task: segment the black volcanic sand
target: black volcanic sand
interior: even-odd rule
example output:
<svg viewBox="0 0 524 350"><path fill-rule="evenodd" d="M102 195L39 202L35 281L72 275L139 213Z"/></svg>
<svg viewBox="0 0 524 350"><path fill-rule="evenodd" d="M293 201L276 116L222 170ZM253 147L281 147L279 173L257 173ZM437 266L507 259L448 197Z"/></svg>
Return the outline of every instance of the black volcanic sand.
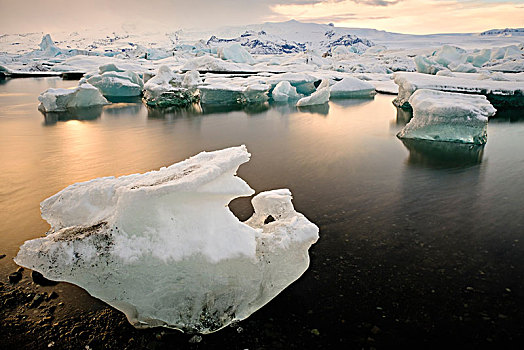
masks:
<svg viewBox="0 0 524 350"><path fill-rule="evenodd" d="M392 227L387 231L345 233L348 224L329 224L320 220L321 238L310 250L311 262L309 270L298 280L268 304L247 319L213 334L200 337L162 328L143 330L135 330L120 312L91 297L78 288L62 283L52 286L41 286L34 283L29 270L22 271L22 281L12 284L5 275L0 288L0 338L3 349L89 349L266 349L411 348L440 348L444 346L467 348L491 347L496 348L519 348L523 344L524 326L524 269L522 249L518 239L499 242L496 250L488 249L490 242L482 240L460 241L454 234L428 237L414 229L405 229L401 232ZM72 289L73 295L86 297L90 303L78 303L73 296L60 293L64 287Z"/></svg>

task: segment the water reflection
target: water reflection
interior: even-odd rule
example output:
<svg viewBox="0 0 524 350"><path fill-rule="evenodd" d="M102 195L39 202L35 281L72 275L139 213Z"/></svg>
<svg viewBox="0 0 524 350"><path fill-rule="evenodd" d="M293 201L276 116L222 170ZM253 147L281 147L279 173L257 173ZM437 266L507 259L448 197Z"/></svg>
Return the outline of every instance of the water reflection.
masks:
<svg viewBox="0 0 524 350"><path fill-rule="evenodd" d="M367 98L360 98L342 99L338 98L334 99L331 99L330 102L331 104L343 107L351 107L355 106L368 104L374 101L374 96L371 96Z"/></svg>
<svg viewBox="0 0 524 350"><path fill-rule="evenodd" d="M139 113L143 107L143 103L116 103L105 107L104 109L104 113L111 115L135 115L139 114Z"/></svg>
<svg viewBox="0 0 524 350"><path fill-rule="evenodd" d="M397 112L396 119L396 125L405 126L412 119L413 115L413 113L411 109L405 109L398 107L396 107Z"/></svg>
<svg viewBox="0 0 524 350"><path fill-rule="evenodd" d="M44 125L49 126L55 125L58 122L73 120L90 121L96 120L101 116L103 108L102 106L95 106L97 107L71 109L67 111L63 112L46 112L40 111L44 116Z"/></svg>
<svg viewBox="0 0 524 350"><path fill-rule="evenodd" d="M327 116L329 112L329 107L330 109L328 102L324 104L319 105L303 106L297 107L298 111L303 112L314 114L319 114L325 116Z"/></svg>
<svg viewBox="0 0 524 350"><path fill-rule="evenodd" d="M490 119L489 123L505 123L503 122L517 123L524 122L524 109L499 109L496 113L494 117Z"/></svg>
<svg viewBox="0 0 524 350"><path fill-rule="evenodd" d="M146 106L147 110L147 115L148 119L160 119L172 121L173 120L201 115L203 111L201 105L196 103L186 107L154 107Z"/></svg>
<svg viewBox="0 0 524 350"><path fill-rule="evenodd" d="M406 164L431 168L464 168L480 164L482 161L484 149L484 145L476 145L447 142L441 142L425 140L407 139L400 140L409 151L409 156Z"/></svg>

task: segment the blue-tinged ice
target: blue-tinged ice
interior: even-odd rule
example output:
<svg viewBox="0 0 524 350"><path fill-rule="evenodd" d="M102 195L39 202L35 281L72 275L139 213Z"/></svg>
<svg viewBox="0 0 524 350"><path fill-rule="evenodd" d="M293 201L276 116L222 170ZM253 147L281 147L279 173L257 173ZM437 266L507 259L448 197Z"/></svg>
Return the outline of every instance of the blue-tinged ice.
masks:
<svg viewBox="0 0 524 350"><path fill-rule="evenodd" d="M496 110L484 96L453 93L422 89L410 95L409 103L413 109L413 119L398 133L398 137L404 139L421 139L425 140L480 144L486 143L488 118L494 115Z"/></svg>

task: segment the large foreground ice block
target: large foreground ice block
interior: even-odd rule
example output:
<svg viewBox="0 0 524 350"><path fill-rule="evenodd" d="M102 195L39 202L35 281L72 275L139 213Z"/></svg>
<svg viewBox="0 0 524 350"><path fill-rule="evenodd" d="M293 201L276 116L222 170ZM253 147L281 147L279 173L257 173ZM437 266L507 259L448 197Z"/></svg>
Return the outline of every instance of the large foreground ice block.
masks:
<svg viewBox="0 0 524 350"><path fill-rule="evenodd" d="M413 109L413 119L399 132L397 136L404 139L418 139L478 144L484 144L487 139L487 129L488 117L493 116L496 110L484 96L469 95L421 89L416 91L408 100Z"/></svg>
<svg viewBox="0 0 524 350"><path fill-rule="evenodd" d="M72 108L82 108L105 105L109 103L102 95L97 88L87 83L84 83L74 89L50 88L41 94L38 98L40 102L39 109L45 112L64 112Z"/></svg>
<svg viewBox="0 0 524 350"><path fill-rule="evenodd" d="M228 208L228 203L236 197L252 195L254 191L235 174L239 166L249 160L250 155L244 145L213 152L203 152L187 160L156 171L117 178L106 177L72 185L41 203L42 217L53 226L46 237L25 242L15 259L18 264L40 272L49 279L71 282L84 288L92 295L123 311L135 327L164 326L190 332L210 333L236 320L244 319L268 302L301 275L307 269L309 262L308 249L318 238L318 227L294 210L289 190L278 190L261 193L252 199L255 214L245 223L239 221Z"/></svg>

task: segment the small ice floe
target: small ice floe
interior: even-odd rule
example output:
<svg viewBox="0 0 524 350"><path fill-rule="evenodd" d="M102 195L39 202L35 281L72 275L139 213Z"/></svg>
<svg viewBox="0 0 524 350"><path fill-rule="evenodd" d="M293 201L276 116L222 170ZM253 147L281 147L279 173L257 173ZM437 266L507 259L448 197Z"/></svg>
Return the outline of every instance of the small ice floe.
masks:
<svg viewBox="0 0 524 350"><path fill-rule="evenodd" d="M102 95L98 89L88 83L83 83L74 89L50 88L41 94L38 98L40 102L39 109L44 112L64 112L70 109L91 107L105 105L109 103Z"/></svg>
<svg viewBox="0 0 524 350"><path fill-rule="evenodd" d="M308 248L318 240L318 227L293 208L290 190L284 189L262 192L252 199L255 214L245 222L239 221L227 206L232 199L255 193L247 183L235 175L239 166L249 160L250 156L244 145L213 152L203 152L184 161L156 171L119 177L105 177L69 186L41 203L42 216L51 226L48 236L24 242L15 259L16 263L39 272L47 279L73 283L125 313L130 323L139 328L163 326L189 332L210 333L218 330L235 321L244 319L263 306L304 273L309 264Z"/></svg>
<svg viewBox="0 0 524 350"><path fill-rule="evenodd" d="M298 107L324 104L328 102L330 97L330 91L329 82L326 78L326 80L322 80L321 84L320 84L315 92L309 96L304 97L299 100L296 105Z"/></svg>
<svg viewBox="0 0 524 350"><path fill-rule="evenodd" d="M368 82L352 77L345 77L340 81L331 86L330 95L331 98L356 98L371 97L376 94L375 87Z"/></svg>
<svg viewBox="0 0 524 350"><path fill-rule="evenodd" d="M496 111L485 96L453 93L422 89L417 91L410 97L409 102L413 109L413 119L396 135L401 139L418 139L477 144L484 144L487 140L487 130L488 118L494 115Z"/></svg>

